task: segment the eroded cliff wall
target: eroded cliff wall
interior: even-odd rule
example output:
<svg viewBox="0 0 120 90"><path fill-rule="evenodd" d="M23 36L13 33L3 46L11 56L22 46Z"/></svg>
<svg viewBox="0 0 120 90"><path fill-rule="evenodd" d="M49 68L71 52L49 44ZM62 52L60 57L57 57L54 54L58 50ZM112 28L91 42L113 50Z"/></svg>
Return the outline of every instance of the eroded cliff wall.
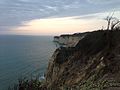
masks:
<svg viewBox="0 0 120 90"><path fill-rule="evenodd" d="M73 88L74 90L99 90L97 89L94 88L102 88L100 90L120 90L120 83L119 85L120 79L120 31L118 30L114 30L116 31L95 31L88 34L82 39L81 40L79 39L77 45L76 43L75 47L64 47L56 49L56 50L50 60L49 63L47 71L46 76L45 84L48 89L48 90L52 88L52 90L62 90L67 87L67 90L69 90L69 88ZM84 89L87 88L89 89Z"/></svg>

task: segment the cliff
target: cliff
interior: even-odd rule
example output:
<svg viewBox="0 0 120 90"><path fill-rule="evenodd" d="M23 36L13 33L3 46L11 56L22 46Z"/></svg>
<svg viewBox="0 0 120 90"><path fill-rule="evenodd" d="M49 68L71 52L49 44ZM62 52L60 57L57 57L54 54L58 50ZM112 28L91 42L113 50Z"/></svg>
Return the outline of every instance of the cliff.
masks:
<svg viewBox="0 0 120 90"><path fill-rule="evenodd" d="M88 33L88 32L84 33L78 33L71 35L67 35L55 36L54 38L54 42L60 46L61 47L75 47L78 42L85 37Z"/></svg>
<svg viewBox="0 0 120 90"><path fill-rule="evenodd" d="M56 50L50 60L49 63L45 79L45 84L44 84L47 88L49 90L95 90L120 90L120 31L118 30L114 30L109 31L97 31L81 34L83 35L69 35L65 36L55 37L55 41L68 45L67 47L63 47L56 49ZM69 41L73 43L71 45L69 42ZM74 36L74 40L73 38Z"/></svg>

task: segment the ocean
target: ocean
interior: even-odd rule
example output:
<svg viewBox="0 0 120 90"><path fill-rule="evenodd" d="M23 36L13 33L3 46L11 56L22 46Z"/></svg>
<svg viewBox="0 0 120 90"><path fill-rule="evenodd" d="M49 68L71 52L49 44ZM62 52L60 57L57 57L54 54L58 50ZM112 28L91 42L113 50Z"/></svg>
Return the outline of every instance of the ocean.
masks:
<svg viewBox="0 0 120 90"><path fill-rule="evenodd" d="M37 75L42 76L46 70L48 63L48 62L54 51L56 47L52 41L53 41L53 37L47 36L31 36L13 35L0 35L0 90L7 90L8 87L13 85L13 84L18 82L18 78L19 79L22 77L31 77L33 75Z"/></svg>

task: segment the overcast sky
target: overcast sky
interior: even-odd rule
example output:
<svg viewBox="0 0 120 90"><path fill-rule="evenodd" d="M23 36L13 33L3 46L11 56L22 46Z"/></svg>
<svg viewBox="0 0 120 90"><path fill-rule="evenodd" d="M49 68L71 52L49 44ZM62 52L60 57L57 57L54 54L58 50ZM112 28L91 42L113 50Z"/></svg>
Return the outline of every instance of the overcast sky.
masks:
<svg viewBox="0 0 120 90"><path fill-rule="evenodd" d="M120 13L118 13L120 11L120 0L0 0L0 34L19 34L20 31L21 29L21 32L23 28L29 31L31 27L33 25L37 26L36 25L36 19L38 24L38 19L40 22L40 24L37 25L43 25L43 23L42 23L45 19L47 25L50 24L51 25L51 23L48 23L47 20L53 20L54 22L52 25L54 25L54 23L61 23L59 26L53 29L61 28L59 29L59 31L56 30L57 33L55 33L55 30L53 32L55 34L61 33L64 33L60 31L60 29L66 30L68 30L66 26L65 25L70 21L66 22L63 26L66 28L63 29L61 24L63 24L67 17L67 21L69 17L73 17L74 18L74 25L78 21L75 21L75 19L80 19L79 22L82 22L81 19L88 19L88 21L91 17L93 18L100 17L101 14L101 17L106 16L101 13L107 13L115 11L117 12L116 16L117 15L118 17ZM52 34L52 31L49 32L49 33L45 32L43 33L41 32L43 28L39 27L38 29L37 27L37 31L32 30L31 35L33 31L34 32L37 32L39 28L39 34L42 35L47 35L50 33L51 36ZM60 22L59 22L59 18L61 21L61 17L65 19ZM24 31L24 33L22 32L21 34L27 34L27 31ZM67 31L66 33L68 32L72 33L74 31ZM12 33L15 32L17 31L19 31L18 33ZM73 23L68 24L71 25L73 24ZM45 28L45 24L44 22L44 26ZM11 32L11 29L12 30L14 31ZM49 28L45 29L48 30ZM58 20L57 21L57 22L54 21ZM17 30L15 31L15 28ZM58 19L53 19L56 18ZM34 29L36 28L31 28ZM81 28L76 28L79 29ZM42 21L40 21L41 19Z"/></svg>

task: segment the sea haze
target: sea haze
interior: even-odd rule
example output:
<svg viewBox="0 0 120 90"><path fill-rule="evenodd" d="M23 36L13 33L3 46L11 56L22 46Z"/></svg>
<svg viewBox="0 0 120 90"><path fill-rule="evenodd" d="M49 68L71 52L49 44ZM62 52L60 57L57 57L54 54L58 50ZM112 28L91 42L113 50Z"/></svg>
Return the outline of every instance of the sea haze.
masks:
<svg viewBox="0 0 120 90"><path fill-rule="evenodd" d="M55 49L54 43L52 42L53 38L54 37L46 36L19 36L11 35L7 36L5 35L1 35L0 38L0 90L7 90L8 86L13 84L17 82L18 78L21 78L23 76L28 76L26 77L33 75L39 75L37 74L43 75L47 67L48 61L52 54Z"/></svg>

